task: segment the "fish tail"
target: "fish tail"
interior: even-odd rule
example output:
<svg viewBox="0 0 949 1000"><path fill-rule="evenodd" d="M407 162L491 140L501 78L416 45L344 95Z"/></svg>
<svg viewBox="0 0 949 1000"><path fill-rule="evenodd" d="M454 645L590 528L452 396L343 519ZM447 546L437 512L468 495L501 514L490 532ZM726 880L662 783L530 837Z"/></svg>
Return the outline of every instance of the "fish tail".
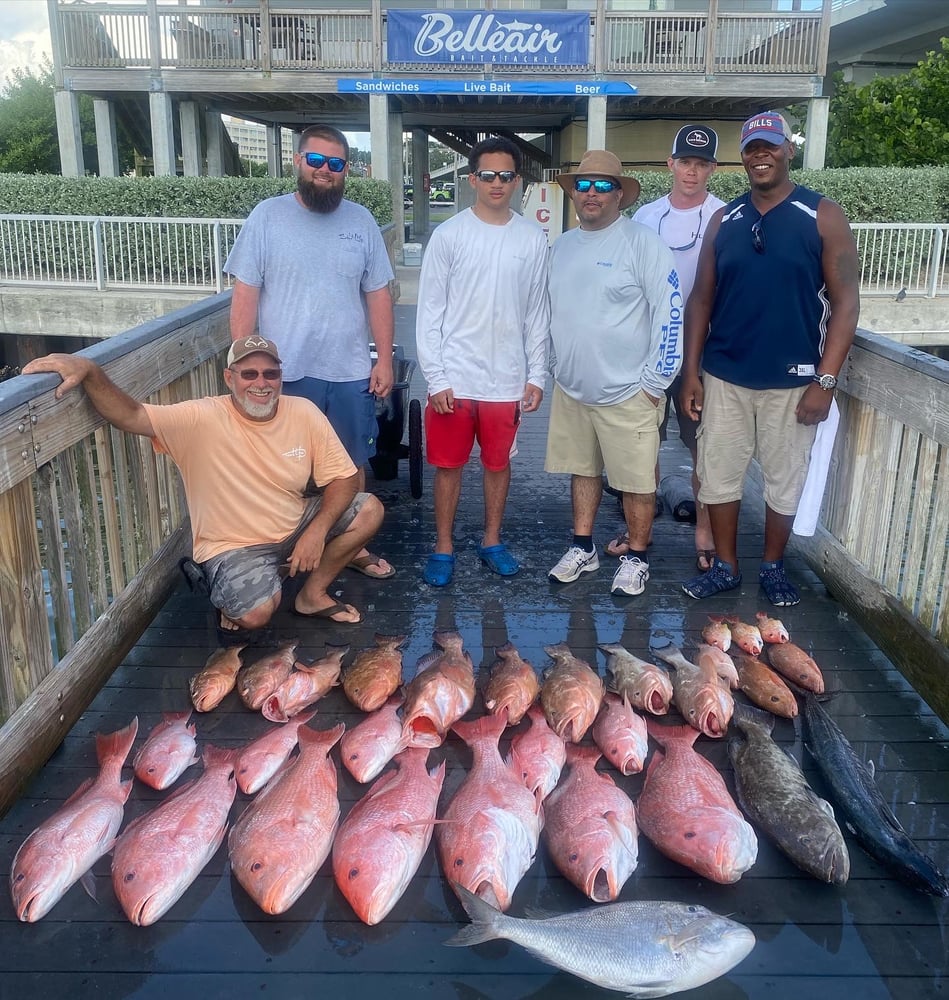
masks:
<svg viewBox="0 0 949 1000"><path fill-rule="evenodd" d="M572 765L583 762L588 763L592 766L602 757L601 751L595 746L588 746L569 743L566 747L566 760Z"/></svg>
<svg viewBox="0 0 949 1000"><path fill-rule="evenodd" d="M648 734L658 743L665 748L669 742L676 740L686 740L690 746L693 745L699 734L698 730L687 724L670 726L661 724L648 717L644 717Z"/></svg>
<svg viewBox="0 0 949 1000"><path fill-rule="evenodd" d="M497 713L489 714L468 722L456 722L451 728L469 747L474 741L480 738L489 738L498 740L507 726L508 712L506 705Z"/></svg>
<svg viewBox="0 0 949 1000"><path fill-rule="evenodd" d="M565 641L560 643L543 647L545 652L552 658L556 660L560 657L569 656L573 654Z"/></svg>
<svg viewBox="0 0 949 1000"><path fill-rule="evenodd" d="M457 630L450 629L448 630L435 630L433 634L433 640L436 646L444 651L452 649L461 650L463 643L463 639L461 635Z"/></svg>
<svg viewBox="0 0 949 1000"><path fill-rule="evenodd" d="M345 730L345 724L341 723L334 728L327 730L315 730L307 726L301 726L298 731L298 739L302 751L307 745L316 744L322 744L325 748L327 753L341 738Z"/></svg>
<svg viewBox="0 0 949 1000"><path fill-rule="evenodd" d="M230 749L216 746L208 743L203 749L202 758L205 770L220 766L229 766L236 771L237 766L241 753L241 748Z"/></svg>
<svg viewBox="0 0 949 1000"><path fill-rule="evenodd" d="M136 715L126 727L111 734L96 734L96 747L97 759L100 765L104 765L108 759L118 759L123 765L134 742L138 728L138 719Z"/></svg>
<svg viewBox="0 0 949 1000"><path fill-rule="evenodd" d="M453 887L472 923L458 931L455 935L443 943L451 947L470 946L496 939L500 936L497 924L506 919L500 911L458 883L453 883Z"/></svg>
<svg viewBox="0 0 949 1000"><path fill-rule="evenodd" d="M397 649L405 643L408 637L406 634L394 635L375 633L373 637L374 643L379 646L390 647Z"/></svg>
<svg viewBox="0 0 949 1000"><path fill-rule="evenodd" d="M596 647L607 655L618 654L622 652L627 652L623 646L617 643L609 643L607 644L598 644Z"/></svg>
<svg viewBox="0 0 949 1000"><path fill-rule="evenodd" d="M735 721L739 726L750 725L759 727L769 734L773 731L775 718L771 713L735 700L733 715Z"/></svg>

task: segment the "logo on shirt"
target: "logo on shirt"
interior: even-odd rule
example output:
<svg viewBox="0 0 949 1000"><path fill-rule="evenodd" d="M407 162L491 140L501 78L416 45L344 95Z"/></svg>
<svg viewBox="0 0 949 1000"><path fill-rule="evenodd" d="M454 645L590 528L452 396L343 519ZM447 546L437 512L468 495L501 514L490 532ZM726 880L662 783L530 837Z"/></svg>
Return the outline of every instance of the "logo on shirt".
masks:
<svg viewBox="0 0 949 1000"><path fill-rule="evenodd" d="M354 241L362 244L364 241L364 237L362 233L358 232L353 232L349 233L340 233L338 239L346 241Z"/></svg>
<svg viewBox="0 0 949 1000"><path fill-rule="evenodd" d="M291 459L301 460L306 458L306 450L301 446L297 446L283 453L282 457L285 457Z"/></svg>
<svg viewBox="0 0 949 1000"><path fill-rule="evenodd" d="M600 267L613 268L613 261L600 261L596 261L596 266Z"/></svg>
<svg viewBox="0 0 949 1000"><path fill-rule="evenodd" d="M672 288L669 301L669 323L663 325L657 369L658 373L665 377L672 377L679 367L681 360L682 331L684 307L677 271L672 270L666 280Z"/></svg>

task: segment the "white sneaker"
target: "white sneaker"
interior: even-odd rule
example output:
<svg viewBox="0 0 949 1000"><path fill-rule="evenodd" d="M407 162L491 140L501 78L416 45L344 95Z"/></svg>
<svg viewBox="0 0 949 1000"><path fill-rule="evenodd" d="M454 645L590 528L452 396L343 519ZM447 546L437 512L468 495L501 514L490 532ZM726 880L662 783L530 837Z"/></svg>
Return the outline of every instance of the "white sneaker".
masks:
<svg viewBox="0 0 949 1000"><path fill-rule="evenodd" d="M582 573L596 571L599 567L599 562L596 550L592 552L587 552L579 546L573 545L563 556L559 561L549 572L549 578L560 583L568 583L577 580Z"/></svg>
<svg viewBox="0 0 949 1000"><path fill-rule="evenodd" d="M649 577L649 568L647 563L636 557L628 556L621 556L620 564L613 578L611 589L611 593L620 593L631 596L642 594Z"/></svg>

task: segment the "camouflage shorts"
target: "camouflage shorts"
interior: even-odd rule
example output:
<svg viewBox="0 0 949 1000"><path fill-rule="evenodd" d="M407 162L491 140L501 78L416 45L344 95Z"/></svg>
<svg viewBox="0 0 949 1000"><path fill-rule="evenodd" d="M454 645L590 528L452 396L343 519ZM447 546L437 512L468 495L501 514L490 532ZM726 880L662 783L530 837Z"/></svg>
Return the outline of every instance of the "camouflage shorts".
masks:
<svg viewBox="0 0 949 1000"><path fill-rule="evenodd" d="M285 564L298 538L320 510L322 496L308 498L304 514L298 527L289 537L281 542L261 544L225 552L206 561L202 565L210 590L210 602L230 619L237 620L264 603L280 592L282 584L281 566ZM327 542L347 530L364 504L368 494L358 492L352 502L327 533Z"/></svg>

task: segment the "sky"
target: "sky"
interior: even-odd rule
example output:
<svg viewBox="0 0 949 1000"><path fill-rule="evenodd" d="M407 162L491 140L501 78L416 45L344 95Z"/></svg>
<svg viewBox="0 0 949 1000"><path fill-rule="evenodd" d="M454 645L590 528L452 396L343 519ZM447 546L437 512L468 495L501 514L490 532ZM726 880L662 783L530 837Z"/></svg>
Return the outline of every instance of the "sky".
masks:
<svg viewBox="0 0 949 1000"><path fill-rule="evenodd" d="M17 68L37 67L44 55L51 57L46 0L0 0L0 82L5 82L10 72Z"/></svg>

